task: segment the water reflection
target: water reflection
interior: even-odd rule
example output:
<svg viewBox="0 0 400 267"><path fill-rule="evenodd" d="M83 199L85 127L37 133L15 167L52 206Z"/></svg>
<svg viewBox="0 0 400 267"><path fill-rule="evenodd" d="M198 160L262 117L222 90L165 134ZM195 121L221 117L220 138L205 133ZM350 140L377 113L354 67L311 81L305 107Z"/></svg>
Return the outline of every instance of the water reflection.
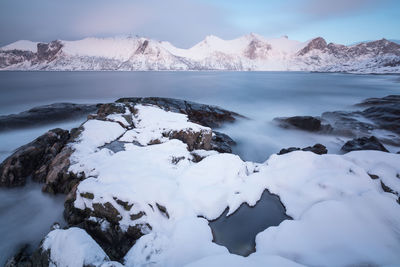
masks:
<svg viewBox="0 0 400 267"><path fill-rule="evenodd" d="M270 194L266 189L255 206L251 207L246 203L242 204L238 210L229 216L226 216L228 209L217 219L209 223L212 230L215 243L225 246L232 253L246 256L255 251L255 236L270 226L276 226L286 219L291 219L285 213L285 209L277 196Z"/></svg>

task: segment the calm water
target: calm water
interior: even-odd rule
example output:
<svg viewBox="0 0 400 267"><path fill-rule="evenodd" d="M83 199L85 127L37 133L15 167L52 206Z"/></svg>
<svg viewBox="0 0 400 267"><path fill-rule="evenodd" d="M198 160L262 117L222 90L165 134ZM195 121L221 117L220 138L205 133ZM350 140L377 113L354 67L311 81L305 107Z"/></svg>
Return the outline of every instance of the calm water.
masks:
<svg viewBox="0 0 400 267"><path fill-rule="evenodd" d="M324 136L295 131L282 130L271 122L275 116L318 115L325 111L353 109L351 105L369 97L381 97L390 94L400 94L400 77L392 75L359 75L289 72L0 72L0 115L20 112L35 106L57 102L94 103L113 101L120 97L137 96L153 96L181 98L208 104L212 104L241 113L251 119L224 126L222 131L230 135L238 144L235 150L243 159L261 162L265 161L270 154L278 152L283 147L298 146L302 147L312 145L318 142L326 145L331 153L337 152L345 140L336 137ZM60 221L63 208L62 200L43 201L49 197L42 195L38 188L36 186L8 191L0 190L0 216L0 255L0 266L10 254L10 249L24 242L38 242L55 220ZM4 159L16 148L28 142L49 129L59 126L69 128L76 126L80 122L66 122L55 125L49 125L38 128L0 133L0 160ZM263 216L252 216L260 221L254 222L256 230L261 220L268 220ZM6 232L9 238L4 238Z"/></svg>
<svg viewBox="0 0 400 267"><path fill-rule="evenodd" d="M212 230L215 243L226 246L230 252L241 255L246 256L255 251L255 236L270 226L276 226L286 219L290 219L285 213L285 209L277 196L265 191L262 195L260 199L254 207L250 207L247 203L242 204L233 214L226 216L229 210L227 210L217 219L209 223Z"/></svg>

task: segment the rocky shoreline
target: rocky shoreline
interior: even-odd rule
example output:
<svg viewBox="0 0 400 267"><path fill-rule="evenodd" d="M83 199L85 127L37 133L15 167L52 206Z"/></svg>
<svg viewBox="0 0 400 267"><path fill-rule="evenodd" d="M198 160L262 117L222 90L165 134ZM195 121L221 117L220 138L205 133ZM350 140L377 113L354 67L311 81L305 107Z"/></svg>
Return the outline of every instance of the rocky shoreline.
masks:
<svg viewBox="0 0 400 267"><path fill-rule="evenodd" d="M282 118L274 118L279 126L285 128L292 128L315 133L346 137L354 139L346 143L342 148L342 152L348 152L356 150L366 150L370 149L374 150L387 151L383 144L392 145L398 147L400 146L400 95L391 95L381 98L369 98L354 106L365 109L358 111L342 111L324 112L320 117L304 116L298 116ZM380 135L378 138L373 135Z"/></svg>
<svg viewBox="0 0 400 267"><path fill-rule="evenodd" d="M387 208L381 212L382 220L391 220L394 224L386 225L379 220L370 225L392 234L400 223L394 214L400 210L399 154L387 153L382 143L400 145L400 108L400 96L390 96L380 99L368 99L360 104L366 110L353 112L326 112L320 117L305 117L277 118L279 125L327 134L343 135L355 138L342 147L343 152L358 150L381 150L352 152L344 155L330 155L321 143L308 147L283 149L264 163L245 162L231 152L235 142L229 136L213 130L242 116L236 113L212 106L181 100L165 98L120 98L117 102L75 108L83 112L95 110L80 127L72 130L53 129L22 147L0 164L0 187L24 186L28 178L43 184L42 191L53 194L66 194L64 215L69 226L62 230L55 226L32 255L28 255L22 250L8 262L7 266L102 266L162 265L182 266L213 255L227 255L226 249L213 243L208 221L216 219L228 208L227 216L233 213L244 203L254 206L265 190L279 196L293 222L315 225L317 217L304 222L303 214L313 211L322 200L328 206L334 200L349 204L347 208L361 208L354 200ZM280 248L266 245L272 236L286 233L277 231L293 225L285 222L275 230L268 230L257 236L257 251L253 257L249 256L247 264L273 262L279 265L295 266L322 263L304 255L299 261L284 249L291 249L283 240ZM393 263L400 259L390 251L385 251L386 262L379 256L368 258L367 264ZM400 244L385 235L380 242L400 249ZM359 220L373 217L375 210L365 210L365 214ZM372 135L383 128L385 137L379 140ZM192 256L177 257L176 252L184 249ZM262 261L255 259L262 256L262 251L279 257L264 256ZM359 264L358 258L346 260L346 264ZM7 117L8 121L19 121L19 117ZM367 256L370 250L366 248L360 253ZM20 115L28 119L32 112ZM348 212L340 207L337 212ZM342 246L339 238L336 246ZM300 204L298 196L303 198Z"/></svg>

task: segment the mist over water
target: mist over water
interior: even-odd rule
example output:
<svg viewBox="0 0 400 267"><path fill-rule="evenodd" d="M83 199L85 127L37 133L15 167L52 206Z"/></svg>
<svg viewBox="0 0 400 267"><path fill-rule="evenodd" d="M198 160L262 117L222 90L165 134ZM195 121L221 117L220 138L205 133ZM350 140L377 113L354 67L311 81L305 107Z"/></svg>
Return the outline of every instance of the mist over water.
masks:
<svg viewBox="0 0 400 267"><path fill-rule="evenodd" d="M277 153L282 148L293 146L304 147L320 143L327 146L329 153L337 153L345 140L337 137L308 133L300 131L279 129L272 121L274 117L301 115L319 115L326 111L354 109L353 105L368 97L381 97L391 94L400 94L399 75L362 75L289 72L0 72L0 115L20 112L36 106L60 102L85 103L98 103L114 101L120 97L153 96L179 98L218 106L242 114L249 119L239 119L235 124L226 124L220 131L230 135L238 144L233 150L245 160L263 162L273 153ZM37 244L48 231L53 222L62 220L63 196L55 198L41 193L39 185L31 184L23 188L9 190L0 188L0 266L11 255L17 246L25 242ZM57 127L68 129L80 125L80 120L15 131L0 132L0 161L4 160L18 147L29 142L49 129Z"/></svg>

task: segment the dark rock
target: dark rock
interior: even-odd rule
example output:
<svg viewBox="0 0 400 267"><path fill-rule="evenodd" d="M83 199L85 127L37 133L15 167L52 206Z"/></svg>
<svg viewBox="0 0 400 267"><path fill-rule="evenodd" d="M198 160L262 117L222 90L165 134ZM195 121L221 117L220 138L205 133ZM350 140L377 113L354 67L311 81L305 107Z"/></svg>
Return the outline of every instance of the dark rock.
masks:
<svg viewBox="0 0 400 267"><path fill-rule="evenodd" d="M99 218L104 218L108 221L115 224L119 224L118 223L122 218L120 214L116 208L109 202L107 202L103 204L99 203L93 203L93 210L94 216L98 217Z"/></svg>
<svg viewBox="0 0 400 267"><path fill-rule="evenodd" d="M355 105L358 106L362 106L360 107L367 106L375 106L379 105L380 106L390 104L399 104L400 102L400 95L390 95L380 98L369 98L362 101L361 103Z"/></svg>
<svg viewBox="0 0 400 267"><path fill-rule="evenodd" d="M93 203L93 210L89 209L81 210L74 207L74 202L76 198L77 186L75 186L67 196L64 206L64 217L70 227L75 226L83 229L99 244L110 258L112 260L121 261L127 252L140 237L143 236L146 229L151 229L151 226L139 224L135 226L130 226L126 231L122 230L119 224L121 217L117 209L112 204L108 202L104 204L98 203ZM118 205L123 205L125 210L130 210L131 204L117 199L116 201ZM143 211L136 214L131 214L130 216L131 220L136 220L146 215ZM108 224L108 227L104 227L104 224ZM89 195L85 194L85 196L92 197Z"/></svg>
<svg viewBox="0 0 400 267"><path fill-rule="evenodd" d="M14 129L38 126L39 125L44 125L62 121L70 120L85 116L97 110L97 105L71 104L73 103L56 103L54 104L46 105L33 108L27 111L22 112L18 114L14 114L2 116L0 116L0 131L12 130Z"/></svg>
<svg viewBox="0 0 400 267"><path fill-rule="evenodd" d="M29 246L25 245L10 259L9 259L5 265L5 267L48 267L50 264L50 252L51 251L47 250L46 251L41 248L40 247L31 254L28 251Z"/></svg>
<svg viewBox="0 0 400 267"><path fill-rule="evenodd" d="M156 205L159 211L163 214L168 218L170 217L168 212L165 206L161 205L157 203L156 204Z"/></svg>
<svg viewBox="0 0 400 267"><path fill-rule="evenodd" d="M141 211L142 212L140 212L136 214L131 214L130 217L131 220L136 220L144 216L145 214L145 213Z"/></svg>
<svg viewBox="0 0 400 267"><path fill-rule="evenodd" d="M370 178L374 180L379 179L379 176L377 175L368 173L368 174L370 177Z"/></svg>
<svg viewBox="0 0 400 267"><path fill-rule="evenodd" d="M172 131L168 133L165 134L165 137L167 137L171 139L176 139L180 140L186 144L188 145L188 150L191 151L197 149L211 150L211 146L212 132L210 131L202 131L196 132L188 130L181 130L179 131Z"/></svg>
<svg viewBox="0 0 400 267"><path fill-rule="evenodd" d="M327 132L329 133L344 136L352 137L361 134L367 135L374 129L374 125L363 120L362 119L362 115L358 112L332 111L334 112L325 112L321 115L321 119L328 123L331 129Z"/></svg>
<svg viewBox="0 0 400 267"><path fill-rule="evenodd" d="M392 189L381 181L381 186L384 192L395 194L397 195L397 193Z"/></svg>
<svg viewBox="0 0 400 267"><path fill-rule="evenodd" d="M298 52L298 55L302 56L308 53L313 50L323 50L327 48L327 44L323 37L317 37L309 42L303 49Z"/></svg>
<svg viewBox="0 0 400 267"><path fill-rule="evenodd" d="M0 68L5 68L9 66L21 63L25 61L31 61L35 59L36 58L36 54L30 51L15 50L3 51L0 50Z"/></svg>
<svg viewBox="0 0 400 267"><path fill-rule="evenodd" d="M282 126L290 126L303 130L308 131L312 131L312 132L321 130L321 120L317 118L310 116L293 116L295 117L281 118L276 118L279 122L283 123Z"/></svg>
<svg viewBox="0 0 400 267"><path fill-rule="evenodd" d="M28 176L31 176L34 181L44 182L46 178L48 171L50 171L49 166L52 161L62 149L67 142L70 136L68 131L60 129L53 129L36 139L30 143L19 148L0 165L0 186L10 187L15 186L20 186L24 185Z"/></svg>
<svg viewBox="0 0 400 267"><path fill-rule="evenodd" d="M146 40L142 43L141 43L135 52L135 54L144 54L145 51L148 46L149 42L150 41Z"/></svg>
<svg viewBox="0 0 400 267"><path fill-rule="evenodd" d="M102 227L101 222L102 221L96 222L89 220L85 220L80 224L75 226L82 228L103 248L103 249L110 258L112 260L121 261L126 254L131 248L134 244L136 240L140 238L143 234L140 229L140 227L134 227L130 226L127 231L123 231L118 224L111 224L106 228Z"/></svg>
<svg viewBox="0 0 400 267"><path fill-rule="evenodd" d="M50 163L47 168L46 177L44 181L45 183L42 189L45 192L53 193L54 194L58 193L62 193L66 194L71 191L73 187L85 178L84 174L77 175L73 172L69 172L70 161L70 157L73 151L69 146L65 146Z"/></svg>
<svg viewBox="0 0 400 267"><path fill-rule="evenodd" d="M59 51L60 51L63 46L63 44L58 40L56 40L49 43L38 43L37 46L37 59L40 61L45 61L49 62L55 59L55 57Z"/></svg>
<svg viewBox="0 0 400 267"><path fill-rule="evenodd" d="M361 150L377 150L381 151L388 152L388 151L379 141L376 137L372 136L368 138L367 137L357 138L349 141L345 143L341 149L343 151L347 153L347 152Z"/></svg>
<svg viewBox="0 0 400 267"><path fill-rule="evenodd" d="M312 146L306 147L301 149L296 147L292 147L285 149L281 149L278 155L281 155L289 153L295 151L300 151L300 150L304 151L308 151L312 152L316 154L322 155L323 154L327 154L328 151L327 151L326 147L321 144L315 144L315 145L311 147Z"/></svg>
<svg viewBox="0 0 400 267"><path fill-rule="evenodd" d="M170 111L182 113L187 115L190 121L197 123L204 126L213 128L216 127L220 127L223 123L227 122L231 122L235 121L235 117L244 117L236 113L214 106L207 105L183 100L168 98L163 98L153 97L141 98L133 97L131 98L122 98L115 101L118 103L143 104L149 104L157 106L165 110Z"/></svg>
<svg viewBox="0 0 400 267"><path fill-rule="evenodd" d="M300 151L301 149L302 148L294 147L291 147L287 148L281 149L279 153L277 154L280 155L281 155L289 153L295 151Z"/></svg>
<svg viewBox="0 0 400 267"><path fill-rule="evenodd" d="M382 143L398 146L400 145L400 95L391 95L381 98L369 98L355 106L365 107L365 110L355 111L336 111L323 113L320 118L312 117L305 117L299 116L288 118L275 118L279 123L280 126L285 128L290 127L311 131L354 138L361 136L371 136L374 130L384 130L379 137ZM321 120L319 124L317 120Z"/></svg>
<svg viewBox="0 0 400 267"><path fill-rule="evenodd" d="M104 104L100 104L98 109L97 116L104 119L106 117L109 115L114 114L124 114L125 112L125 105L117 103L108 103Z"/></svg>
<svg viewBox="0 0 400 267"><path fill-rule="evenodd" d="M236 142L227 135L220 132L214 131L213 130L213 134L211 142L211 149L214 150L215 150L221 153L232 153L232 146L236 145Z"/></svg>
<svg viewBox="0 0 400 267"><path fill-rule="evenodd" d="M400 134L400 102L393 104L385 104L381 106L376 106L365 109L367 110L362 111L362 115L367 118L373 121L379 128L391 131L395 133Z"/></svg>
<svg viewBox="0 0 400 267"><path fill-rule="evenodd" d="M116 201L116 203L122 206L126 211L130 211L133 206L133 204L128 203L130 202L119 200L121 199L118 199L115 197L112 198Z"/></svg>
<svg viewBox="0 0 400 267"><path fill-rule="evenodd" d="M311 146L301 149L304 151L310 151L316 154L322 155L323 154L327 154L328 152L327 148L323 145L321 144L315 144L314 146L310 147Z"/></svg>

